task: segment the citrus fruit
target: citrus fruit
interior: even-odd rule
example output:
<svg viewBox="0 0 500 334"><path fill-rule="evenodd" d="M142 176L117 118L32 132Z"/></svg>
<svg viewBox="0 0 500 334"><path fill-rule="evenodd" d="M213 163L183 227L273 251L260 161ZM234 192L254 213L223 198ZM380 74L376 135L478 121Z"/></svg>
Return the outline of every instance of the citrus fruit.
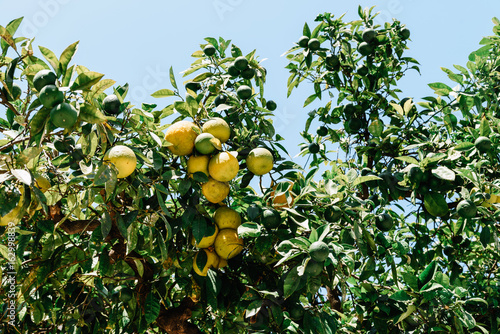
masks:
<svg viewBox="0 0 500 334"><path fill-rule="evenodd" d="M124 178L128 176L133 173L136 167L137 162L137 158L133 150L126 146L122 145L116 145L106 152L104 156L104 161L111 163L115 166L118 171L117 178Z"/></svg>
<svg viewBox="0 0 500 334"><path fill-rule="evenodd" d="M133 291L129 288L124 288L119 291L119 299L124 303L126 303L130 301L133 297Z"/></svg>
<svg viewBox="0 0 500 334"><path fill-rule="evenodd" d="M372 53L373 53L374 49L371 45L366 42L361 42L358 47L358 50L361 55L366 56Z"/></svg>
<svg viewBox="0 0 500 334"><path fill-rule="evenodd" d="M249 67L248 67L247 68L242 71L241 70L240 76L244 79L250 80L251 79L255 76L255 70L253 68Z"/></svg>
<svg viewBox="0 0 500 334"><path fill-rule="evenodd" d="M221 143L225 143L230 137L231 132L230 128L228 124L224 119L220 118L213 118L204 123L204 124L202 128L203 132L212 134L215 138L219 139Z"/></svg>
<svg viewBox="0 0 500 334"><path fill-rule="evenodd" d="M201 89L201 84L197 82L189 82L185 84L185 88L186 90L190 90L195 92Z"/></svg>
<svg viewBox="0 0 500 334"><path fill-rule="evenodd" d="M228 74L233 77L237 77L240 73L240 69L239 71L234 64L235 63L228 65Z"/></svg>
<svg viewBox="0 0 500 334"><path fill-rule="evenodd" d="M407 175L409 179L412 184L416 184L421 183L424 177L424 173L420 167L416 165L413 165L408 171Z"/></svg>
<svg viewBox="0 0 500 334"><path fill-rule="evenodd" d="M248 60L243 56L238 56L234 61L234 65L239 71L243 71L247 68L248 64Z"/></svg>
<svg viewBox="0 0 500 334"><path fill-rule="evenodd" d="M266 107L269 111L273 111L276 110L277 106L276 102L272 101L274 100L270 100L266 102Z"/></svg>
<svg viewBox="0 0 500 334"><path fill-rule="evenodd" d="M345 115L349 115L349 116L353 114L356 110L356 108L354 104L352 103L348 103L344 105L343 110L345 114Z"/></svg>
<svg viewBox="0 0 500 334"><path fill-rule="evenodd" d="M223 229L219 231L219 232L215 240L214 246L217 254L220 258L227 260L232 258L239 254L243 249L243 240L238 235L237 231L234 229Z"/></svg>
<svg viewBox="0 0 500 334"><path fill-rule="evenodd" d="M47 69L45 69L38 72L37 72L33 79L33 84L36 90L40 93L41 89L47 85L55 85L57 79L55 73Z"/></svg>
<svg viewBox="0 0 500 334"><path fill-rule="evenodd" d="M427 211L432 215L436 217L441 217L446 215L449 211L445 196L439 193L429 192L424 195L424 206Z"/></svg>
<svg viewBox="0 0 500 334"><path fill-rule="evenodd" d="M310 143L308 147L309 152L313 154L318 153L320 151L320 147L318 143Z"/></svg>
<svg viewBox="0 0 500 334"><path fill-rule="evenodd" d="M205 236L197 243L194 237L193 235L190 243L194 246L198 248L207 248L213 245L214 243L219 230L218 226L214 224L206 226L208 227L205 233Z"/></svg>
<svg viewBox="0 0 500 334"><path fill-rule="evenodd" d="M225 229L237 229L241 224L241 217L239 213L233 209L223 206L218 208L215 212L213 217L216 223L220 230Z"/></svg>
<svg viewBox="0 0 500 334"><path fill-rule="evenodd" d="M252 88L246 85L241 85L237 90L236 92L239 98L244 100L249 99L252 95Z"/></svg>
<svg viewBox="0 0 500 334"><path fill-rule="evenodd" d="M263 226L268 229L272 229L277 228L280 224L281 226L281 217L280 213L276 210L271 208L268 208L264 209L261 215L260 221Z"/></svg>
<svg viewBox="0 0 500 334"><path fill-rule="evenodd" d="M70 104L63 102L54 107L50 112L50 119L53 124L57 127L68 129L74 126L77 120L78 116L76 109ZM48 87L50 86L45 86Z"/></svg>
<svg viewBox="0 0 500 334"><path fill-rule="evenodd" d="M208 169L208 165L210 158L210 157L205 155L197 156L193 156L190 156L187 162L187 172L188 176L192 177L193 174L197 172L203 172L208 178L209 174Z"/></svg>
<svg viewBox="0 0 500 334"><path fill-rule="evenodd" d="M309 275L310 276L318 276L323 270L323 263L321 262L317 262L311 259L312 260L309 260L305 268L305 273Z"/></svg>
<svg viewBox="0 0 500 334"><path fill-rule="evenodd" d="M484 136L480 136L475 140L474 144L476 148L479 152L484 153L488 152L491 148L492 144L490 139L489 138Z"/></svg>
<svg viewBox="0 0 500 334"><path fill-rule="evenodd" d="M334 205L331 205L327 207L324 212L324 217L326 221L331 222L337 222L342 216L342 211L338 206Z"/></svg>
<svg viewBox="0 0 500 334"><path fill-rule="evenodd" d="M217 267L216 265L216 269L220 269L227 266L228 264L227 260L222 258L219 258L219 261Z"/></svg>
<svg viewBox="0 0 500 334"><path fill-rule="evenodd" d="M214 203L218 203L224 200L228 196L230 188L228 182L221 182L216 180L210 177L206 183L202 184L202 192L205 197L209 202Z"/></svg>
<svg viewBox="0 0 500 334"><path fill-rule="evenodd" d="M212 178L218 181L223 182L227 182L233 179L237 174L239 170L239 166L238 161L233 155L228 152L220 152L212 157L209 162L209 173Z"/></svg>
<svg viewBox="0 0 500 334"><path fill-rule="evenodd" d="M405 40L409 38L410 36L410 30L407 28L405 27L401 29L399 33L402 39Z"/></svg>
<svg viewBox="0 0 500 334"><path fill-rule="evenodd" d="M305 312L303 307L298 303L293 304L288 310L289 314L291 319L295 320L299 320L303 318Z"/></svg>
<svg viewBox="0 0 500 334"><path fill-rule="evenodd" d="M321 262L325 261L330 253L330 250L328 246L325 242L321 241L314 241L309 247L309 251L308 249L309 254L313 260L317 262Z"/></svg>
<svg viewBox="0 0 500 334"><path fill-rule="evenodd" d="M208 133L201 133L196 137L195 142L195 147L197 151L203 154L210 154L216 150L221 148L219 139L215 138L212 134Z"/></svg>
<svg viewBox="0 0 500 334"><path fill-rule="evenodd" d="M326 65L329 67L333 68L339 65L339 60L338 56L330 54L326 56L325 61Z"/></svg>
<svg viewBox="0 0 500 334"><path fill-rule="evenodd" d="M36 174L34 178L34 183L37 188L43 193L44 193L49 189L50 189L52 185L51 184L49 180L43 176L39 174Z"/></svg>
<svg viewBox="0 0 500 334"><path fill-rule="evenodd" d="M385 232L389 231L393 228L394 222L393 224L393 219L391 215L387 213L378 214L375 218L376 227L380 230Z"/></svg>
<svg viewBox="0 0 500 334"><path fill-rule="evenodd" d="M457 208L458 209L456 209L459 216L463 218L472 218L476 216L477 210L476 205L470 200L463 200L458 203Z"/></svg>
<svg viewBox="0 0 500 334"><path fill-rule="evenodd" d="M227 97L224 95L219 95L215 98L214 103L216 107L222 104L225 104L227 101Z"/></svg>
<svg viewBox="0 0 500 334"><path fill-rule="evenodd" d="M361 119L357 118L352 118L346 122L347 128L349 128L345 130L349 130L349 133L357 133L361 129L362 125L363 124Z"/></svg>
<svg viewBox="0 0 500 334"><path fill-rule="evenodd" d="M361 65L357 67L356 71L359 75L364 76L366 76L367 75L369 71L367 67L365 65Z"/></svg>
<svg viewBox="0 0 500 334"><path fill-rule="evenodd" d="M207 276L208 270L211 268L216 268L219 262L219 258L216 253L205 248L198 251L193 260L193 268L196 273L201 276Z"/></svg>
<svg viewBox="0 0 500 334"><path fill-rule="evenodd" d="M4 216L0 216L0 226L6 226L10 224L18 224L21 219L20 214L24 204L24 189L25 188L21 187L20 194L20 196L18 204L9 212L5 215Z"/></svg>
<svg viewBox="0 0 500 334"><path fill-rule="evenodd" d="M318 39L314 38L313 38L308 41L308 45L307 45L310 50L315 51L319 49L321 45L320 41Z"/></svg>
<svg viewBox="0 0 500 334"><path fill-rule="evenodd" d="M321 126L317 128L316 133L320 136L324 136L328 135L328 131L329 132L327 127L325 126Z"/></svg>
<svg viewBox="0 0 500 334"><path fill-rule="evenodd" d="M368 43L372 42L375 38L377 34L377 33L374 29L368 28L363 31L362 36L363 41Z"/></svg>
<svg viewBox="0 0 500 334"><path fill-rule="evenodd" d="M104 111L109 114L119 114L120 112L120 107L121 103L118 98L115 94L110 94L103 99L102 106Z"/></svg>
<svg viewBox="0 0 500 334"><path fill-rule="evenodd" d="M211 44L207 44L203 49L204 54L209 57L214 55L216 51L216 48Z"/></svg>
<svg viewBox="0 0 500 334"><path fill-rule="evenodd" d="M8 101L13 101L18 100L22 93L22 90L20 86L14 83L12 85L10 93L9 93L5 87L2 87L2 91Z"/></svg>
<svg viewBox="0 0 500 334"><path fill-rule="evenodd" d="M61 139L57 139L54 143L54 148L58 151L62 153L66 153L71 151L71 150L75 145L75 139L72 137L68 136Z"/></svg>
<svg viewBox="0 0 500 334"><path fill-rule="evenodd" d="M258 175L263 175L271 171L273 167L273 156L271 152L265 148L253 148L249 153L246 159L246 163L247 167L253 174Z"/></svg>
<svg viewBox="0 0 500 334"><path fill-rule="evenodd" d="M41 104L47 108L52 108L61 103L64 101L64 95L62 91L60 91L58 87L54 85L47 85L42 88L40 92L39 97Z"/></svg>
<svg viewBox="0 0 500 334"><path fill-rule="evenodd" d="M291 199L290 204L288 201L286 192L282 194L278 195L274 195L276 190L277 186L276 184L273 188L273 190L270 194L270 195L272 199L272 205L276 208L290 208L290 207L293 203L294 197L291 191L293 187L293 183L289 181L286 182L290 185L289 186L287 190Z"/></svg>
<svg viewBox="0 0 500 334"><path fill-rule="evenodd" d="M191 122L187 121L180 121L171 125L167 130L165 135L165 139L173 145L167 147L171 152L176 155L183 156L191 154L194 148L194 142L200 131L197 125Z"/></svg>
<svg viewBox="0 0 500 334"><path fill-rule="evenodd" d="M298 44L299 46L305 48L308 46L309 38L310 37L304 36L303 36L299 39Z"/></svg>

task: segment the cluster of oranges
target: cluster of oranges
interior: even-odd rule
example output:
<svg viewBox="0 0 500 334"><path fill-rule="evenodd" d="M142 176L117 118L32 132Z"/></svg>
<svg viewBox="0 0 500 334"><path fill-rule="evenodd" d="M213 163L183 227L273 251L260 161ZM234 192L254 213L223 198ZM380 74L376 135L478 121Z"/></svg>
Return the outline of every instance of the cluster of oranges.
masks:
<svg viewBox="0 0 500 334"><path fill-rule="evenodd" d="M192 177L196 173L204 173L209 180L201 185L202 193L210 203L220 203L228 196L230 188L229 182L237 176L239 169L239 164L236 152L224 151L222 145L230 138L231 132L230 127L223 118L212 118L205 122L201 128L193 122L187 121L180 121L173 124L167 129L165 140L169 142L169 150L174 154L180 156L189 156L187 163L187 174ZM271 171L273 164L273 154L268 150L261 147L252 149L246 158L247 168L256 175L263 175Z"/></svg>
<svg viewBox="0 0 500 334"><path fill-rule="evenodd" d="M201 276L206 276L210 268L219 269L227 266L227 260L236 256L242 251L244 246L243 241L238 235L237 229L241 224L241 217L239 213L233 209L225 206L221 206L215 212L213 216L213 220L216 224L212 224L207 227L209 231L198 243L193 236L191 243L195 246L200 249L193 259L193 268L196 273Z"/></svg>

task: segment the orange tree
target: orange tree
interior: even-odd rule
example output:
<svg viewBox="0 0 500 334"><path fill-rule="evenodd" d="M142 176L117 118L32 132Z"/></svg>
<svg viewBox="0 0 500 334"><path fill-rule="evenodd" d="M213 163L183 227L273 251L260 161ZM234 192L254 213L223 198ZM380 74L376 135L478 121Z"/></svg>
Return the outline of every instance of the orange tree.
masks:
<svg viewBox="0 0 500 334"><path fill-rule="evenodd" d="M416 104L409 98L400 99L397 82L407 70L418 69L416 60L403 56L410 32L397 21L376 27L371 9L359 10L360 20L348 22L327 13L318 16L312 33L306 23L302 36L288 53L289 93L305 80L313 85L313 92L304 105L327 99L326 105L308 112L302 154L312 155L309 169L292 163L271 120L277 104L265 95L266 73L254 51L246 53L227 40L208 38L192 56L196 60L182 75L189 78L181 87L170 70L171 88L152 92L153 97L175 100L163 107L156 104L133 105L127 101L128 87L72 62L78 43L72 44L58 57L46 47L33 48L32 40L15 36L21 18L0 27L2 53L0 57L1 102L6 114L0 121L0 193L2 288L1 326L11 332L27 333L92 332L242 333L427 332L496 332L498 327L498 267L499 263L497 185L498 136L499 22L495 19L495 35L482 40L483 47L471 55L466 67L456 66L457 72L445 70L458 85L453 89L442 83L429 84L437 94ZM332 166L319 177L318 167L326 161ZM318 123L321 127L311 132L310 125ZM343 153L334 158L331 148Z"/></svg>

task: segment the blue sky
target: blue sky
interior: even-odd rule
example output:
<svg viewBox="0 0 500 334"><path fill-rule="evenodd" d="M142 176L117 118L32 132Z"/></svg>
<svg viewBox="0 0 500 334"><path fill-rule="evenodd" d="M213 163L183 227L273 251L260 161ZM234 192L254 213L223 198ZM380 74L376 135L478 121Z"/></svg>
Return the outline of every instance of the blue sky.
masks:
<svg viewBox="0 0 500 334"><path fill-rule="evenodd" d="M375 5L382 21L391 21L394 16L412 30L409 54L421 63L421 75L413 72L399 82L404 95L417 99L432 94L426 83L440 81L447 82L446 75L439 70L441 66L451 68L454 63L464 65L470 52L478 48L478 43L483 36L491 35L491 17L500 15L500 2L496 0L467 1L387 0L365 1L317 1L205 0L179 1L83 1L71 0L3 1L0 7L0 24L4 26L11 20L21 16L26 17L19 32L28 37L36 36L34 44L48 47L58 55L70 44L79 40L80 45L74 61L117 81L118 85L129 82L131 89L128 98L134 101L155 102L161 107L172 101L164 99L156 100L148 95L161 88L171 88L166 71L172 66L177 74L187 68L193 60L190 56L208 36L230 39L246 53L256 48L268 71L266 98L275 100L278 104L275 126L286 139L285 145L293 157L300 151L297 145L301 140L299 132L303 130L305 115L311 108L302 109L303 101L312 91L312 87L305 86L286 99L287 60L280 56L300 38L304 21L314 25L313 20L318 13L331 12L338 16L346 12L346 20L357 19L357 6L368 7ZM178 75L178 83L184 80Z"/></svg>

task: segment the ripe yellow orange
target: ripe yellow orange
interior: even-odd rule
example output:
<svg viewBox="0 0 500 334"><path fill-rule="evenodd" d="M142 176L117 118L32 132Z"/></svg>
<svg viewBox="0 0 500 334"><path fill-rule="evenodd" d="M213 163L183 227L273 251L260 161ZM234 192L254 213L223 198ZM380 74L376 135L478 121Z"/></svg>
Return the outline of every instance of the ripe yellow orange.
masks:
<svg viewBox="0 0 500 334"><path fill-rule="evenodd" d="M214 203L218 203L224 200L228 196L230 188L228 182L221 182L216 180L212 178L209 178L209 181L203 184L202 185L202 192L205 197L209 202Z"/></svg>
<svg viewBox="0 0 500 334"><path fill-rule="evenodd" d="M214 214L214 219L220 230L221 229L228 229L226 228L237 229L241 224L241 218L240 214L233 209L224 206L217 209Z"/></svg>
<svg viewBox="0 0 500 334"><path fill-rule="evenodd" d="M219 257L219 262L216 268L219 269L223 268L223 267L227 266L228 263L226 259L220 258Z"/></svg>
<svg viewBox="0 0 500 334"><path fill-rule="evenodd" d="M233 155L228 152L220 152L211 158L209 162L209 173L212 178L218 181L223 182L227 182L233 179L237 174L239 170L239 166L238 161Z"/></svg>
<svg viewBox="0 0 500 334"><path fill-rule="evenodd" d="M224 119L220 118L214 118L209 120L202 126L202 128L203 132L212 134L212 135L217 138L222 142L220 143L225 143L230 137L231 130L228 124Z"/></svg>
<svg viewBox="0 0 500 334"><path fill-rule="evenodd" d="M191 154L194 148L194 143L197 135L201 132L198 126L192 122L186 121L180 121L171 125L167 130L165 136L165 140L173 145L167 146L171 152L176 155L183 156Z"/></svg>
<svg viewBox="0 0 500 334"><path fill-rule="evenodd" d="M271 171L273 166L273 157L272 153L268 150L264 148L255 148L251 150L246 159L246 163L248 168L253 174L258 175L263 175Z"/></svg>
<svg viewBox="0 0 500 334"><path fill-rule="evenodd" d="M210 157L206 155L203 155L199 156L190 156L187 162L187 172L188 176L192 177L193 174L197 172L202 172L206 175L209 176L208 168L208 164L210 159Z"/></svg>
<svg viewBox="0 0 500 334"><path fill-rule="evenodd" d="M107 151L104 157L104 163L111 163L115 166L118 171L117 178L124 178L128 176L133 173L136 167L137 162L137 158L133 150L126 146L122 145L118 145L113 147Z"/></svg>
<svg viewBox="0 0 500 334"><path fill-rule="evenodd" d="M211 268L216 268L218 267L219 259L218 255L214 252L209 250L209 249L204 248L199 251L195 256L193 260L193 268L196 273L201 276L207 276L208 270ZM199 256L203 251L206 255L206 260L205 265L201 268L197 261Z"/></svg>
<svg viewBox="0 0 500 334"><path fill-rule="evenodd" d="M207 248L213 245L214 243L219 230L218 226L214 224L215 225L209 225L207 228L208 230L204 237L201 239L199 243L196 243L194 236L192 237L191 242L192 245L198 248Z"/></svg>
<svg viewBox="0 0 500 334"><path fill-rule="evenodd" d="M219 231L219 232L215 240L214 246L217 254L221 258L226 260L234 257L240 253L243 249L243 240L238 235L237 231L234 229L223 229Z"/></svg>

